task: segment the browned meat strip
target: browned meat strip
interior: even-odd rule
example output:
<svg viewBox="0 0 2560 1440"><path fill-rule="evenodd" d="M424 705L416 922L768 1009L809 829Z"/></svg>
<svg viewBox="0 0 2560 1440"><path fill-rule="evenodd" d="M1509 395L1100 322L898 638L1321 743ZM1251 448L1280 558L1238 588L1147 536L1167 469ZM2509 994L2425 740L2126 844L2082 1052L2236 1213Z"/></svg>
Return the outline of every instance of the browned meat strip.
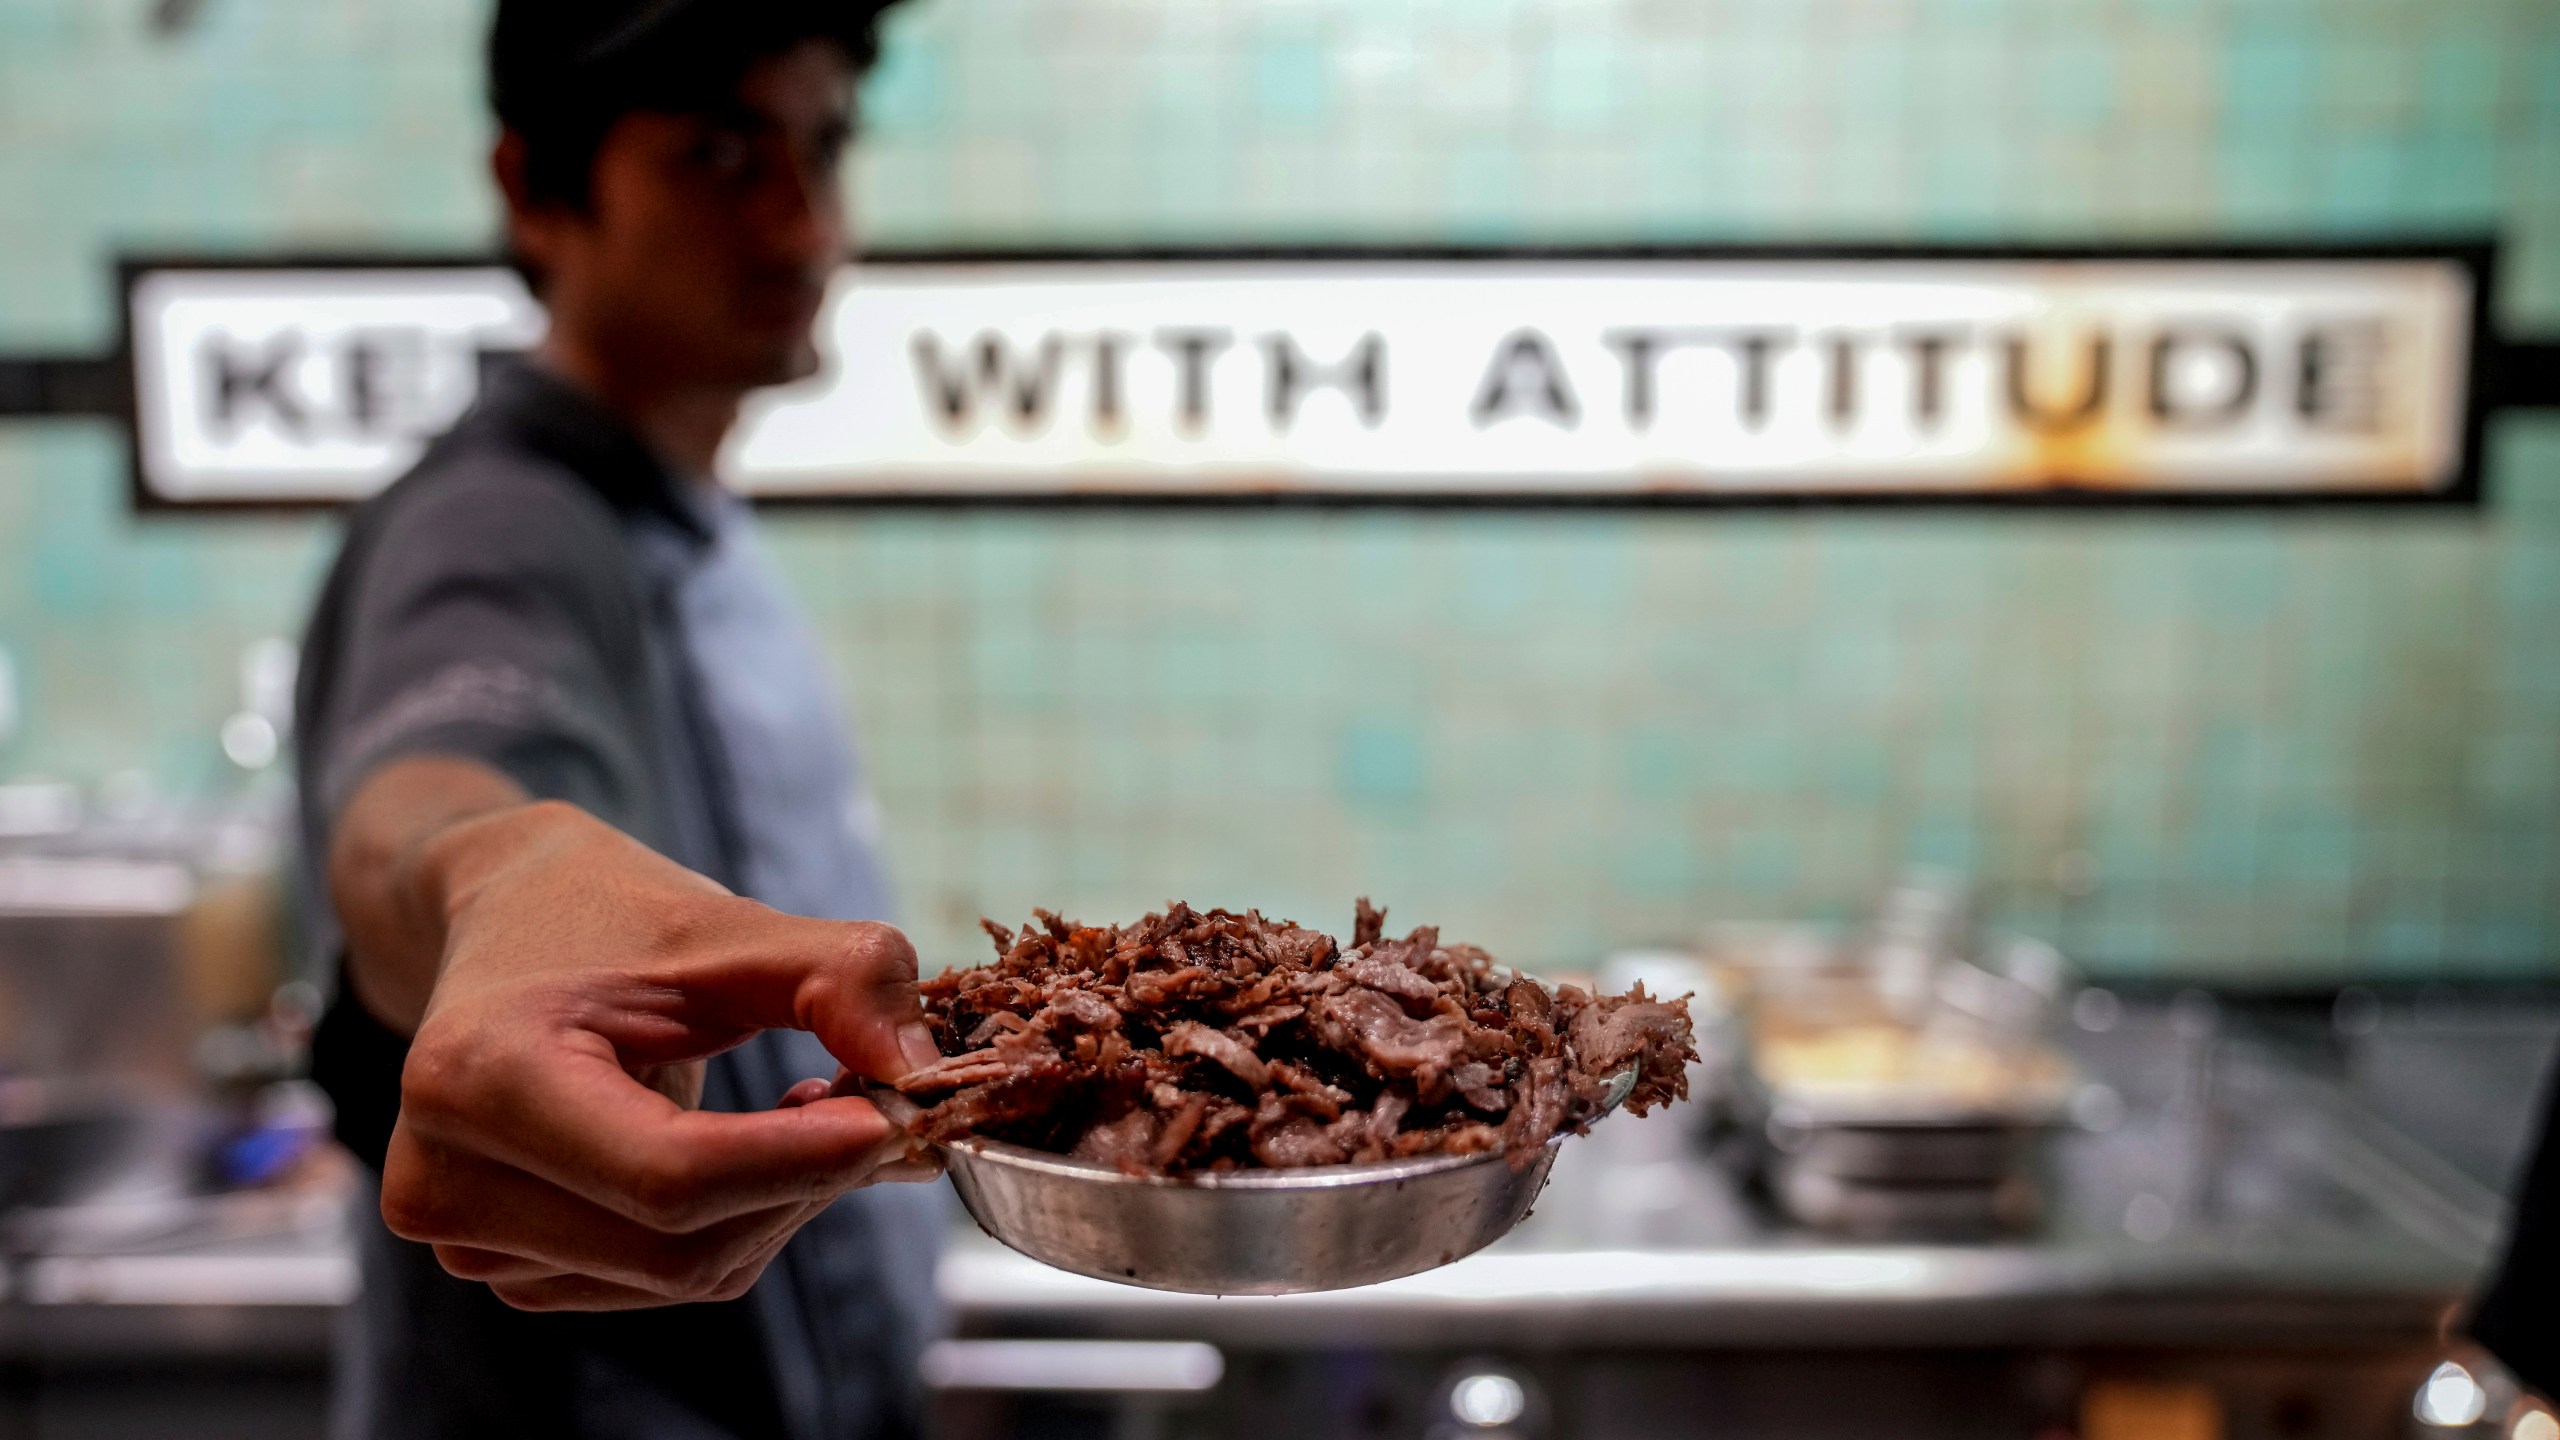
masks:
<svg viewBox="0 0 2560 1440"><path fill-rule="evenodd" d="M1398 961L1378 956L1365 955L1340 967L1341 972L1357 984L1403 1000L1418 1002L1426 1008L1445 993L1441 988Z"/></svg>
<svg viewBox="0 0 2560 1440"><path fill-rule="evenodd" d="M1214 1101L1207 1095L1193 1092L1165 1122L1155 1141L1149 1157L1151 1168L1160 1172L1172 1167L1198 1132Z"/></svg>
<svg viewBox="0 0 2560 1440"><path fill-rule="evenodd" d="M1196 1056L1214 1061L1253 1089L1261 1090L1271 1083L1267 1067L1249 1045L1229 1034L1196 1022L1182 1021L1165 1030L1161 1047L1165 1054Z"/></svg>
<svg viewBox="0 0 2560 1440"><path fill-rule="evenodd" d="M1385 909L1374 906L1365 895L1356 901L1354 930L1351 944L1353 948L1364 949L1377 943L1383 936Z"/></svg>
<svg viewBox="0 0 2560 1440"><path fill-rule="evenodd" d="M1565 1122L1571 1094L1564 1081L1564 1063L1561 1059L1542 1057L1529 1061L1515 1092L1515 1099L1505 1123L1505 1130L1513 1145L1525 1144L1532 1138L1551 1134Z"/></svg>
<svg viewBox="0 0 2560 1440"><path fill-rule="evenodd" d="M1043 1068L1028 1070L966 1089L924 1112L913 1130L924 1139L941 1142L977 1133L998 1131L1008 1125L1046 1115L1071 1088L1069 1068L1060 1063Z"/></svg>
<svg viewBox="0 0 2560 1440"><path fill-rule="evenodd" d="M937 1093L1005 1078L1029 1067L1038 1067L1043 1058L1026 1050L992 1047L945 1058L905 1076L896 1085L901 1092L911 1095ZM1046 1063L1055 1064L1057 1057L1053 1054L1046 1056Z"/></svg>
<svg viewBox="0 0 2560 1440"><path fill-rule="evenodd" d="M1367 1117L1367 1122L1356 1159L1365 1162L1384 1160L1393 1154L1393 1146L1398 1136L1403 1117L1410 1107L1410 1103L1404 1096L1392 1091L1383 1091Z"/></svg>
<svg viewBox="0 0 2560 1440"><path fill-rule="evenodd" d="M1500 1071L1481 1061L1470 1061L1455 1068L1451 1074L1451 1084L1468 1105L1486 1114L1500 1114L1509 1107L1509 1095L1502 1085Z"/></svg>
<svg viewBox="0 0 2560 1440"><path fill-rule="evenodd" d="M1435 1015L1425 1021L1416 1021L1388 998L1369 990L1354 990L1344 995L1319 998L1309 1008L1316 1032L1332 1049L1361 1056L1376 1075L1412 1077L1425 1090L1434 1089L1465 1052L1465 1022L1446 1015Z"/></svg>
<svg viewBox="0 0 2560 1440"><path fill-rule="evenodd" d="M1555 1006L1553 1000L1544 987L1523 977L1512 982L1503 990L1504 1005L1514 1026L1538 1025L1552 1029Z"/></svg>
<svg viewBox="0 0 2560 1440"><path fill-rule="evenodd" d="M1117 1119L1093 1125L1075 1144L1069 1153L1074 1157L1109 1164L1129 1174L1145 1174L1159 1168L1155 1158L1160 1123L1153 1112L1142 1108L1129 1111Z"/></svg>
<svg viewBox="0 0 2560 1440"><path fill-rule="evenodd" d="M1280 1088L1300 1095L1324 1100L1336 1110L1352 1105L1355 1097L1346 1090L1328 1083L1311 1071L1286 1061L1273 1061L1269 1067L1272 1081Z"/></svg>
<svg viewBox="0 0 2560 1440"><path fill-rule="evenodd" d="M1210 1107L1195 1137L1194 1150L1212 1145L1231 1130L1249 1123L1255 1114L1253 1109L1230 1102L1211 1100Z"/></svg>
<svg viewBox="0 0 2560 1440"><path fill-rule="evenodd" d="M1268 1103L1251 1128L1251 1147L1254 1158L1269 1168L1290 1168L1346 1163L1367 1137L1368 1116L1349 1113L1327 1124Z"/></svg>
<svg viewBox="0 0 2560 1440"><path fill-rule="evenodd" d="M1087 990L1062 990L1050 996L1041 1016L1054 1029L1079 1029L1089 1031L1117 1030L1122 1025L1121 1015L1108 1002Z"/></svg>
<svg viewBox="0 0 2560 1440"><path fill-rule="evenodd" d="M970 1032L967 1043L973 1046L983 1045L998 1036L1010 1033L1019 1033L1029 1028L1029 1022L1021 1016L1010 1011L997 1011L986 1016L984 1020Z"/></svg>
<svg viewBox="0 0 2560 1440"><path fill-rule="evenodd" d="M1237 1018L1233 1025L1235 1029L1267 1032L1272 1028L1298 1018L1306 1012L1303 1005L1291 1003L1263 1006Z"/></svg>
<svg viewBox="0 0 2560 1440"><path fill-rule="evenodd" d="M1630 1097L1629 1108L1642 1115L1661 1096L1686 1098L1686 1062L1696 1057L1686 1048L1692 1027L1684 1007L1651 1001L1639 985L1624 1003L1609 1007L1594 1003L1574 1018L1568 1039L1578 1068L1586 1075L1614 1075L1632 1067L1640 1069L1638 1092Z"/></svg>
<svg viewBox="0 0 2560 1440"><path fill-rule="evenodd" d="M1201 967L1187 966L1168 973L1152 972L1133 975L1125 985L1129 998L1142 1006L1158 1008L1195 992L1204 981L1215 982L1211 972Z"/></svg>

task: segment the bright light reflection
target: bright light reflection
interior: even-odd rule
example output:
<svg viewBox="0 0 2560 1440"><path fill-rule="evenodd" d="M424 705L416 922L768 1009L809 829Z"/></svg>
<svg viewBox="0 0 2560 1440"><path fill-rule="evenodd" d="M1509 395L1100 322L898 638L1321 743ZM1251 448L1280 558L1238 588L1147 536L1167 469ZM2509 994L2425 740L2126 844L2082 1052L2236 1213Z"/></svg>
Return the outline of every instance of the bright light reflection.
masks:
<svg viewBox="0 0 2560 1440"><path fill-rule="evenodd" d="M2468 1370L2450 1360L2436 1368L2419 1390L2414 1408L2416 1417L2423 1423L2440 1427L2462 1427L2476 1423L2485 1412L2487 1396Z"/></svg>
<svg viewBox="0 0 2560 1440"><path fill-rule="evenodd" d="M2526 1412L2517 1419L2510 1430L2511 1440L2560 1440L2560 1419L2556 1419L2550 1412L2536 1409Z"/></svg>
<svg viewBox="0 0 2560 1440"><path fill-rule="evenodd" d="M1522 1385L1512 1377L1496 1373L1481 1373L1466 1377L1453 1388L1450 1405L1453 1414L1464 1423L1483 1429L1507 1425L1518 1419L1526 1409L1526 1398Z"/></svg>
<svg viewBox="0 0 2560 1440"><path fill-rule="evenodd" d="M258 714L243 712L234 715L224 723L220 732L221 744L226 756L242 769L261 770L274 762L280 750L280 738L272 722Z"/></svg>

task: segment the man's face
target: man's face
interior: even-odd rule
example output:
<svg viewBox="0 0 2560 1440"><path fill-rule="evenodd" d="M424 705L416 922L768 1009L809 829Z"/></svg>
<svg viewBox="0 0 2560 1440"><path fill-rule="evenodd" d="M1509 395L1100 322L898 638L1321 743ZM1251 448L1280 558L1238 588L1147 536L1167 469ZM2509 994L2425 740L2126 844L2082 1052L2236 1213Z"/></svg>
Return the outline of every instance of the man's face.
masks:
<svg viewBox="0 0 2560 1440"><path fill-rule="evenodd" d="M543 276L556 323L581 326L591 340L677 384L750 388L805 378L819 365L812 332L829 279L849 247L838 166L850 138L850 71L842 50L815 39L754 66L743 79L734 109L707 115L629 114L609 129L595 161L586 211L516 207L512 216L518 245Z"/></svg>

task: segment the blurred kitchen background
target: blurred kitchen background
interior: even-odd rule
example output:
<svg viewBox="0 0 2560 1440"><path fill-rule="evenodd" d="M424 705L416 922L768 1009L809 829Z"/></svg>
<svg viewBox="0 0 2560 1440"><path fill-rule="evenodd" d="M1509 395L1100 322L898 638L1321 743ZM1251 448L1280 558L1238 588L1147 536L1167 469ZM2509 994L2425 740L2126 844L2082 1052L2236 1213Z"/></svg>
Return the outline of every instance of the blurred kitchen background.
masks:
<svg viewBox="0 0 2560 1440"><path fill-rule="evenodd" d="M2560 922L2560 420L2507 419L2492 434L2485 511L2191 515L776 514L770 529L802 596L822 618L874 764L900 890L930 964L976 957L975 917L1048 904L1108 915L1204 895L1341 924L1356 890L1540 964L1741 917L1845 917L1906 862L1961 869L2013 920L2100 973L2271 985L2550 974ZM2538 1L1874 0L1391 4L920 0L897 14L866 102L858 223L879 246L2227 238L2457 232L2500 237L2509 327L2560 328L2560 9ZM494 233L475 60L483 7L460 0L150 3L9 0L0 28L0 341L13 350L103 350L117 331L113 258L129 252L488 251ZM248 645L295 632L334 532L326 519L135 520L120 439L105 425L10 425L0 446L0 640L15 660L20 718L0 764L93 785L127 771L172 794L236 785L216 743Z"/></svg>
<svg viewBox="0 0 2560 1440"><path fill-rule="evenodd" d="M970 1334L1221 1344L1225 1379L1132 1351L1141 1400L1005 1407L1002 1353L949 1351L957 1431L1295 1433L2362 1435L2508 1433L2501 1378L2432 1332L2487 1253L2560 1006L2560 413L2492 423L2479 508L1601 512L776 510L767 532L832 651L870 760L897 887L928 967L979 958L978 915L1131 917L1174 896L1346 927L1355 893L1544 971L1660 970L1741 1002L1793 946L2027 935L2096 989L1985 964L2110 1100L2065 1102L2063 1158L1995 1159L2042 1174L2035 1213L1905 1247L1883 1222L1808 1239L1806 1202L1733 1153L1765 1119L1741 1103L1624 1162L1714 1190L1672 1220L1559 1185L1543 1253L1744 1256L1793 1245L1835 1270L1699 1271L1699 1310L1622 1312L1591 1298L1588 1365L1499 1307L1606 1272L1597 1262L1409 1297L1391 1317L1095 1301L976 1254L951 1283ZM857 223L880 247L2075 242L2493 237L2501 244L2500 330L2560 333L2560 3L2496 0L911 0L865 93ZM136 515L122 433L99 420L11 420L0 425L0 828L28 856L0 885L15 1072L105 1073L209 1104L157 1145L159 1193L225 1191L229 1210L20 1223L0 1325L1 1434L146 1434L168 1414L253 1415L236 1434L313 1433L333 1270L309 1098L282 1080L313 1000L271 915L288 649L336 533L326 514ZM92 355L115 345L123 255L485 254L493 244L474 0L0 0L0 351ZM69 994L73 931L160 976ZM2064 1257L1992 1320L1969 1308L2035 1255ZM147 1062L108 1064L112 1038L148 1026ZM1875 1396L1820 1423L1788 1406ZM195 1268L115 1268L153 1246Z"/></svg>

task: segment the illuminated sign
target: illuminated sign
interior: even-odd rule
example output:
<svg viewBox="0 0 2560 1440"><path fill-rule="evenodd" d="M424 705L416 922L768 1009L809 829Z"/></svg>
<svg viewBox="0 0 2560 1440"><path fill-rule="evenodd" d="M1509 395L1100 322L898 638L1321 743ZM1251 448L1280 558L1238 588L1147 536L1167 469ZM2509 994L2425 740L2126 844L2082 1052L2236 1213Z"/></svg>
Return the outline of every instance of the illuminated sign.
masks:
<svg viewBox="0 0 2560 1440"><path fill-rule="evenodd" d="M874 258L846 271L823 318L824 374L757 398L725 461L735 483L761 497L915 502L1222 499L1633 503L1690 500L2037 497L2462 498L2472 487L2484 266L2470 253L2339 253L2312 255L1447 256ZM491 267L141 270L130 289L140 482L163 503L354 499L388 482L468 403L482 353L527 346L542 319L511 273Z"/></svg>
<svg viewBox="0 0 2560 1440"><path fill-rule="evenodd" d="M241 501L342 501L366 496L395 478L468 407L475 393L481 351L523 349L540 337L541 314L511 270L491 269L159 270L139 275L129 294L138 473L150 498L173 503Z"/></svg>

